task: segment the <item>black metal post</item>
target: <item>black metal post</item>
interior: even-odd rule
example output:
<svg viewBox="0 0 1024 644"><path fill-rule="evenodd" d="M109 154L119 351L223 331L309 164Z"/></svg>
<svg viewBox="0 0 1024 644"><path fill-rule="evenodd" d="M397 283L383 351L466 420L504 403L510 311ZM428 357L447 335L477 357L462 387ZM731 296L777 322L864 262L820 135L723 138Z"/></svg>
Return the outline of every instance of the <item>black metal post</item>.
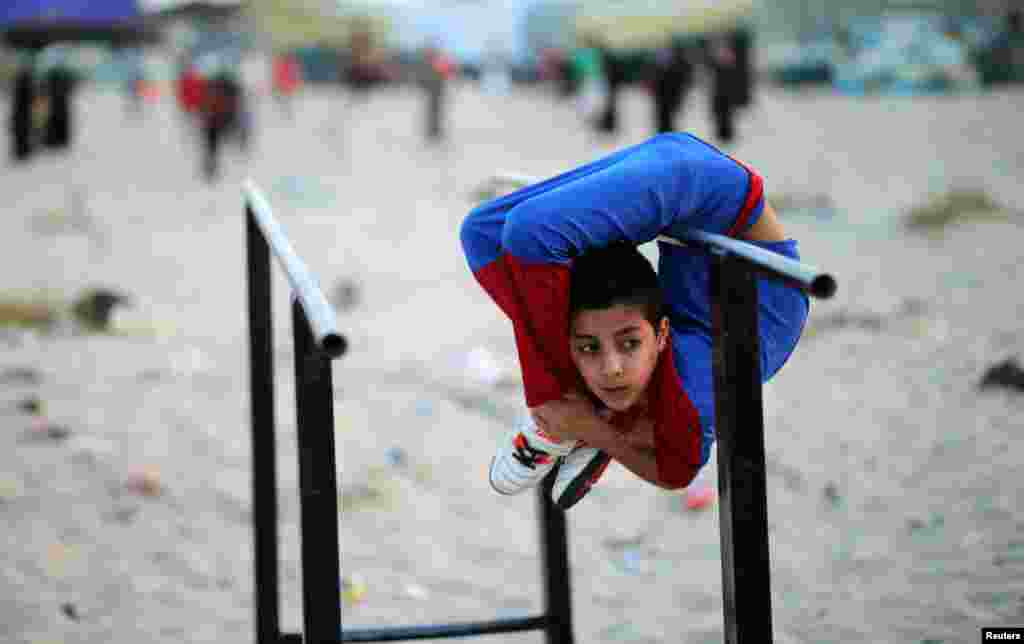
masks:
<svg viewBox="0 0 1024 644"><path fill-rule="evenodd" d="M257 644L277 644L279 635L279 610L276 464L272 336L270 260L269 246L258 229L249 203L245 206L247 241L248 289L252 434L252 500L254 532L254 577L256 638Z"/></svg>
<svg viewBox="0 0 1024 644"><path fill-rule="evenodd" d="M760 351L759 345L757 281L753 269L740 258L712 250L711 257L711 291L714 334L713 348L716 395L715 399L720 497L720 531L723 578L724 631L726 644L763 644L772 642L769 544L767 526L766 470Z"/></svg>
<svg viewBox="0 0 1024 644"><path fill-rule="evenodd" d="M312 329L298 297L292 301L292 320L294 340L295 378L301 520L301 551L303 579L304 644L321 644L338 642L341 636L340 546L338 536L338 506L335 459L333 397L330 357L316 346Z"/></svg>
<svg viewBox="0 0 1024 644"><path fill-rule="evenodd" d="M572 616L570 574L566 521L564 512L556 507L549 498L555 475L554 471L544 479L542 486L538 486L538 500L541 528L542 573L544 580L545 612L548 621L545 631L547 644L574 644Z"/></svg>

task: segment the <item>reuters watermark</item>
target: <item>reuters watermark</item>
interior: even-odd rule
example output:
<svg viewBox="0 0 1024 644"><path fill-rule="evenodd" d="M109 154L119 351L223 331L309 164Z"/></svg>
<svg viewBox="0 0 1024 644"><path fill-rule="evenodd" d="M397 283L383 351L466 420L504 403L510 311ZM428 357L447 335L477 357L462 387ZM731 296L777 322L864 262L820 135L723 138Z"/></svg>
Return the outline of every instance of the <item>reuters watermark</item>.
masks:
<svg viewBox="0 0 1024 644"><path fill-rule="evenodd" d="M981 640L982 644L988 643L1017 642L1024 644L1024 627L985 627L981 629Z"/></svg>

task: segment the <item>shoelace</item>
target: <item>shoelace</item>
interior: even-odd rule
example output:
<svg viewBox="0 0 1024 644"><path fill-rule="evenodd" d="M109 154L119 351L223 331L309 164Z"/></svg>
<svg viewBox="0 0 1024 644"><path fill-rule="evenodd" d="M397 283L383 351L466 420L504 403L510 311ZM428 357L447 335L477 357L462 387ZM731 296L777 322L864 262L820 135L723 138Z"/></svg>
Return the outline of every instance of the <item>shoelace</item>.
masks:
<svg viewBox="0 0 1024 644"><path fill-rule="evenodd" d="M549 462L551 457L548 453L530 446L522 434L518 434L513 442L515 449L513 453L514 458L525 467L531 469L535 469L538 464L545 464Z"/></svg>

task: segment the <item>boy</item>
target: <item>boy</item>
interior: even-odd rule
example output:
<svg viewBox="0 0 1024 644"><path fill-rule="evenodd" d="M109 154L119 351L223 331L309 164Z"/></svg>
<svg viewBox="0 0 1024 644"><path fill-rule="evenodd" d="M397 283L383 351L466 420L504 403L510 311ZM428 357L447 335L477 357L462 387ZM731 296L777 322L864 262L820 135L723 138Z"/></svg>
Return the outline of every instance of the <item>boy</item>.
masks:
<svg viewBox="0 0 1024 644"><path fill-rule="evenodd" d="M693 135L671 132L478 206L462 224L461 241L476 279L513 323L529 413L500 447L490 467L490 485L501 494L517 494L539 483L556 465L559 469L552 492L557 506L568 509L587 493L612 458L646 481L668 490L686 487L707 461L715 434L708 258L703 251L661 243L658 274L634 247L663 234L671 236L689 228L733 236L798 260L796 240L786 239L776 213L764 202L762 177ZM762 376L765 381L778 371L794 349L808 315L809 299L795 287L764 279L758 281Z"/></svg>

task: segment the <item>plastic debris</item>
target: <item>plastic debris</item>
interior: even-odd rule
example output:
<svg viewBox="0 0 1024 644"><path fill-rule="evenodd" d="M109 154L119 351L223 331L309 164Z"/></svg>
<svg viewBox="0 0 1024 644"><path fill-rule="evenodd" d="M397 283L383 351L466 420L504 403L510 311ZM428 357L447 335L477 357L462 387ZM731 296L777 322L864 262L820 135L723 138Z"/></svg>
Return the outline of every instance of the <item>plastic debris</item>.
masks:
<svg viewBox="0 0 1024 644"><path fill-rule="evenodd" d="M403 597L415 600L426 600L429 596L429 592L427 588L417 583L410 582L405 584L403 587Z"/></svg>
<svg viewBox="0 0 1024 644"><path fill-rule="evenodd" d="M620 570L629 574L640 574L642 571L642 557L640 552L633 548L627 548L621 553L620 566Z"/></svg>
<svg viewBox="0 0 1024 644"><path fill-rule="evenodd" d="M335 199L334 191L330 188L316 179L304 176L293 176L281 176L273 185L273 191L293 205L309 207L327 207L333 204Z"/></svg>
<svg viewBox="0 0 1024 644"><path fill-rule="evenodd" d="M8 502L17 498L21 493L21 489L19 481L11 479L0 479L0 503Z"/></svg>
<svg viewBox="0 0 1024 644"><path fill-rule="evenodd" d="M173 322L151 319L139 311L117 307L112 311L108 323L107 332L123 336L127 335L149 337L168 338L176 334L177 330Z"/></svg>
<svg viewBox="0 0 1024 644"><path fill-rule="evenodd" d="M329 301L337 312L347 312L352 310L359 304L361 297L361 291L358 284L354 281L350 279L342 278L337 281L330 293Z"/></svg>
<svg viewBox="0 0 1024 644"><path fill-rule="evenodd" d="M502 366L492 351L484 347L476 347L467 353L465 357L465 374L476 383L491 387L497 384L504 374Z"/></svg>
<svg viewBox="0 0 1024 644"><path fill-rule="evenodd" d="M0 297L0 326L29 327L39 329L50 329L56 324L60 315L58 306L52 302L36 301L28 299L7 297Z"/></svg>
<svg viewBox="0 0 1024 644"><path fill-rule="evenodd" d="M599 638L617 641L635 641L647 639L632 622L621 622L607 627L600 632Z"/></svg>
<svg viewBox="0 0 1024 644"><path fill-rule="evenodd" d="M978 385L980 389L995 387L1006 387L1020 392L1024 392L1024 369L1017 363L1015 358L1010 358L994 365L988 368Z"/></svg>
<svg viewBox="0 0 1024 644"><path fill-rule="evenodd" d="M433 480L433 468L428 464L422 463L415 466L413 473L413 478L417 483L424 484L430 484Z"/></svg>
<svg viewBox="0 0 1024 644"><path fill-rule="evenodd" d="M132 302L132 297L126 294L103 288L89 289L71 304L71 311L75 320L84 330L96 332L106 332L110 330L111 317L115 307L127 305Z"/></svg>
<svg viewBox="0 0 1024 644"><path fill-rule="evenodd" d="M74 603L66 602L61 605L61 612L64 616L73 621L80 621L80 615L77 608Z"/></svg>
<svg viewBox="0 0 1024 644"><path fill-rule="evenodd" d="M386 450L385 457L389 465L393 467L402 468L408 464L408 456L405 450L400 447L393 447Z"/></svg>
<svg viewBox="0 0 1024 644"><path fill-rule="evenodd" d="M131 491L142 496L153 497L160 496L164 490L160 477L158 469L153 466L146 466L134 470L129 473L126 482L126 487Z"/></svg>
<svg viewBox="0 0 1024 644"><path fill-rule="evenodd" d="M354 573L341 578L341 596L345 604L350 605L356 604L362 602L365 598L368 589L366 584L361 575Z"/></svg>
<svg viewBox="0 0 1024 644"><path fill-rule="evenodd" d="M999 554L994 557L993 562L996 566L1002 566L1009 563L1024 563L1024 542L1011 542L1006 547L1005 552Z"/></svg>
<svg viewBox="0 0 1024 644"><path fill-rule="evenodd" d="M107 440L94 437L80 435L75 437L72 444L77 453L81 455L89 462L96 462L105 457L112 455L117 452L118 447L116 443Z"/></svg>
<svg viewBox="0 0 1024 644"><path fill-rule="evenodd" d="M12 367L3 370L0 374L0 383L12 385L36 385L41 383L43 378L39 370L31 367Z"/></svg>
<svg viewBox="0 0 1024 644"><path fill-rule="evenodd" d="M108 521L124 524L128 524L133 522L139 511L139 506L135 505L120 505L110 512L106 517Z"/></svg>
<svg viewBox="0 0 1024 644"><path fill-rule="evenodd" d="M212 367L212 362L200 348L194 346L190 346L181 351L170 355L170 359L172 372L181 376L187 376L199 374L207 371Z"/></svg>
<svg viewBox="0 0 1024 644"><path fill-rule="evenodd" d="M768 200L779 213L805 213L814 215L817 220L822 221L830 220L836 217L838 211L831 197L825 194L788 194L784 193L770 196Z"/></svg>
<svg viewBox="0 0 1024 644"><path fill-rule="evenodd" d="M714 487L702 479L698 479L692 483L686 488L684 497L685 501L686 509L691 511L704 509L712 505L716 497L716 491Z"/></svg>
<svg viewBox="0 0 1024 644"><path fill-rule="evenodd" d="M422 399L416 401L415 408L415 412L418 417L429 417L434 415L435 411L435 405L433 401Z"/></svg>
<svg viewBox="0 0 1024 644"><path fill-rule="evenodd" d="M341 511L352 511L374 509L387 509L393 506L398 492L396 482L389 471L383 468L371 468L368 472L364 481L346 485L342 485L339 502Z"/></svg>
<svg viewBox="0 0 1024 644"><path fill-rule="evenodd" d="M838 487L833 481L826 484L823 490L823 497L834 507L838 507L842 502L842 498L839 492Z"/></svg>
<svg viewBox="0 0 1024 644"><path fill-rule="evenodd" d="M478 413L486 417L505 422L510 420L507 414L503 414L500 408L491 400L486 396L466 394L467 393L453 391L449 394L448 399L462 408L471 411Z"/></svg>
<svg viewBox="0 0 1024 644"><path fill-rule="evenodd" d="M841 310L812 322L815 331L835 329L855 328L875 332L881 331L886 321L880 315L872 313L853 313L845 310Z"/></svg>
<svg viewBox="0 0 1024 644"><path fill-rule="evenodd" d="M23 439L30 442L41 442L46 441L61 442L67 439L71 436L71 430L65 426L53 423L44 417L40 416L35 416Z"/></svg>
<svg viewBox="0 0 1024 644"><path fill-rule="evenodd" d="M43 411L43 403L37 396L31 396L21 400L17 404L17 409L22 412L37 415L41 414Z"/></svg>
<svg viewBox="0 0 1024 644"><path fill-rule="evenodd" d="M907 525L909 533L913 535L924 536L930 536L935 534L940 531L944 524L944 517L939 514L933 514L927 521L918 517L915 517L907 520Z"/></svg>
<svg viewBox="0 0 1024 644"><path fill-rule="evenodd" d="M136 382L158 382L167 381L173 379L173 374L170 370L157 368L149 368L141 371L136 374Z"/></svg>
<svg viewBox="0 0 1024 644"><path fill-rule="evenodd" d="M906 224L908 228L926 231L940 231L947 226L960 222L971 221L1004 221L1010 218L1010 213L997 203L983 189L955 189L942 194L934 195L925 203L915 207L906 214Z"/></svg>
<svg viewBox="0 0 1024 644"><path fill-rule="evenodd" d="M56 578L61 577L65 575L68 563L75 557L76 553L74 548L61 542L57 542L50 545L47 550L46 567L45 565L47 575Z"/></svg>

